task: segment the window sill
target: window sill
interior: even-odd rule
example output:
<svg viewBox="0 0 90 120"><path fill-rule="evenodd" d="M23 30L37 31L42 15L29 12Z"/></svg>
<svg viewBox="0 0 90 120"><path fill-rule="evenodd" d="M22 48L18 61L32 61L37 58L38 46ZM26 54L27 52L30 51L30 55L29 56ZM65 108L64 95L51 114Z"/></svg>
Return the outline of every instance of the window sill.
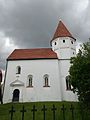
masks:
<svg viewBox="0 0 90 120"><path fill-rule="evenodd" d="M51 87L49 86L42 86L45 87Z"/></svg>
<svg viewBox="0 0 90 120"><path fill-rule="evenodd" d="M33 88L33 86L28 86L25 88Z"/></svg>
<svg viewBox="0 0 90 120"><path fill-rule="evenodd" d="M18 75L20 75L20 73L15 73Z"/></svg>

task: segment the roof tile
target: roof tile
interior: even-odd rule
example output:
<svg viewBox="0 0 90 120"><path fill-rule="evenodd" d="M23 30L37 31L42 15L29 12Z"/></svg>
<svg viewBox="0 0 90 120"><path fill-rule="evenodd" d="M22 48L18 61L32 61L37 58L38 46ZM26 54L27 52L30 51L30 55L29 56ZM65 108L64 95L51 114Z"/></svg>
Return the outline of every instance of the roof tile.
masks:
<svg viewBox="0 0 90 120"><path fill-rule="evenodd" d="M69 31L63 23L64 22L60 21L56 30L52 39L53 40L59 37L70 37L76 40Z"/></svg>
<svg viewBox="0 0 90 120"><path fill-rule="evenodd" d="M53 52L51 48L42 48L38 49L15 49L7 59L8 60L19 60L32 59L54 59L52 58L57 59L57 56L55 52Z"/></svg>

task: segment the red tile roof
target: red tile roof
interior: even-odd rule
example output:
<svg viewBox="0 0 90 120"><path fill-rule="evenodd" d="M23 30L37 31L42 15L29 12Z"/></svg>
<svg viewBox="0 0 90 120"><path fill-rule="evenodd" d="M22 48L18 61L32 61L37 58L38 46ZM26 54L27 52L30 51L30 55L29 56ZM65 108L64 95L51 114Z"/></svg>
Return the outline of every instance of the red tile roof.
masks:
<svg viewBox="0 0 90 120"><path fill-rule="evenodd" d="M54 35L52 39L53 40L59 37L70 37L74 39L75 40L76 40L69 31L63 23L64 22L60 21Z"/></svg>
<svg viewBox="0 0 90 120"><path fill-rule="evenodd" d="M57 59L57 56L55 52L53 52L51 48L41 48L39 49L15 49L7 59L8 60L23 60L36 59Z"/></svg>

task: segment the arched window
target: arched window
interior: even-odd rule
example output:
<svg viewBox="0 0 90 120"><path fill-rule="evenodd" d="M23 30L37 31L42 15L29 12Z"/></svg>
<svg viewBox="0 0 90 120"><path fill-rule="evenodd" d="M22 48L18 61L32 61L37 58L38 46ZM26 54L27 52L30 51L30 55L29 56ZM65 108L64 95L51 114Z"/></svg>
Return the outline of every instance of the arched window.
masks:
<svg viewBox="0 0 90 120"><path fill-rule="evenodd" d="M69 77L70 76L66 76L66 88L67 90L71 90L71 85Z"/></svg>
<svg viewBox="0 0 90 120"><path fill-rule="evenodd" d="M27 84L28 87L33 87L33 76L32 75L28 75L28 79Z"/></svg>
<svg viewBox="0 0 90 120"><path fill-rule="evenodd" d="M18 66L16 68L16 74L21 74L21 68L22 67Z"/></svg>
<svg viewBox="0 0 90 120"><path fill-rule="evenodd" d="M44 87L50 87L49 84L49 76L50 75L46 74L44 76Z"/></svg>

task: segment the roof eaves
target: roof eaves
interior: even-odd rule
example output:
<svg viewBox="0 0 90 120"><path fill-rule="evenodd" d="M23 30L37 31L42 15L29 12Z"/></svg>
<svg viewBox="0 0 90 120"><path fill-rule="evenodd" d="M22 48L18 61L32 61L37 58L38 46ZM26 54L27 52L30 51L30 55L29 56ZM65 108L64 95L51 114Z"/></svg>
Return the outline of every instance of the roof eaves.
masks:
<svg viewBox="0 0 90 120"><path fill-rule="evenodd" d="M14 61L23 60L40 60L53 59L59 59L56 57L52 57L54 58L26 58L14 59L7 59L7 61L11 61L16 60Z"/></svg>

